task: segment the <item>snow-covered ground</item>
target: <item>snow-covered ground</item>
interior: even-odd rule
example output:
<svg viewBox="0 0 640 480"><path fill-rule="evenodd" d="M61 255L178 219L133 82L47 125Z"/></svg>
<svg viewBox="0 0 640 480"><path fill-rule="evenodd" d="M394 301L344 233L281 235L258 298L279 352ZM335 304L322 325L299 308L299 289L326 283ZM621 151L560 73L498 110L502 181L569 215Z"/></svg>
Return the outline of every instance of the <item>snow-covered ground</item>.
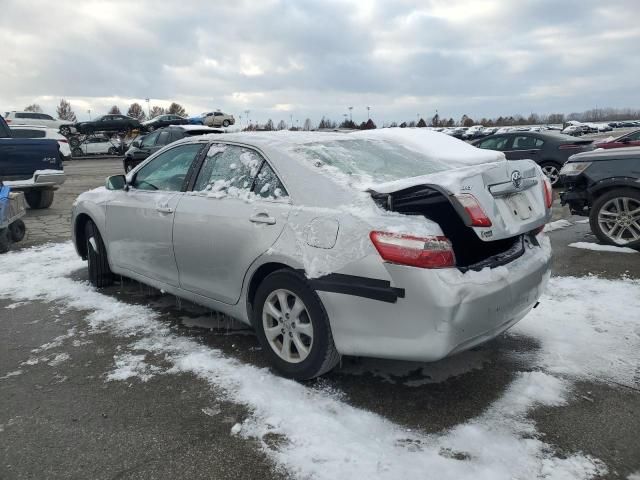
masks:
<svg viewBox="0 0 640 480"><path fill-rule="evenodd" d="M227 400L245 405L252 414L240 424L235 424L228 434L257 439L277 466L298 478L331 479L373 479L424 478L426 474L441 479L582 479L604 474L608 469L601 461L579 452L556 452L536 430L535 424L526 417L529 411L537 406L560 407L570 402L573 381L585 379L635 385L640 356L640 280L606 280L594 277L555 277L538 307L510 332L511 338L532 337L541 345L534 353L512 352L514 356L527 355L529 368L519 373L497 400L476 418L435 435L408 429L379 415L348 404L337 391L314 388L275 376L268 370L243 363L193 339L174 333L152 308L125 303L92 289L87 282L72 279L70 273L87 266L76 255L71 243L41 246L3 256L0 297L15 302L43 301L86 312L87 325L80 325L32 352L34 362L69 362L68 352L52 352L69 339L85 340L81 331L104 332L129 340L129 349L117 355L111 371L105 373L105 382L138 379L145 382L158 375L191 373L226 393ZM458 357L441 363L432 379L437 382L469 369L487 368L471 353L469 365L461 365ZM277 433L286 439L276 448L268 447L264 435ZM26 374L30 365L28 360L17 370L0 372L0 376ZM216 416L217 405L202 405L204 414ZM163 357L163 368L151 364L151 357ZM384 368L377 373L385 377Z"/></svg>
<svg viewBox="0 0 640 480"><path fill-rule="evenodd" d="M575 242L568 245L570 247L591 250L596 251L600 251L618 253L638 253L638 251L631 248L619 246L607 245L600 244L588 242Z"/></svg>

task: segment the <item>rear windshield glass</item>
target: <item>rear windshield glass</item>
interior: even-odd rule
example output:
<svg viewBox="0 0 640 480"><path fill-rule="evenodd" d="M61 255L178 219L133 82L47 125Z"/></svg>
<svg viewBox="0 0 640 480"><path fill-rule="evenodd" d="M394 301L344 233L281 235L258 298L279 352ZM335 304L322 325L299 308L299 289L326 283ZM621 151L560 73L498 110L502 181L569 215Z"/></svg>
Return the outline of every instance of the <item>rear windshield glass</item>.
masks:
<svg viewBox="0 0 640 480"><path fill-rule="evenodd" d="M410 150L397 143L384 140L356 139L346 139L324 142L316 142L302 145L295 148L295 152L302 155L311 161L334 167L345 174L358 177L365 181L370 180L381 182L429 174L446 170L452 167L416 151Z"/></svg>
<svg viewBox="0 0 640 480"><path fill-rule="evenodd" d="M46 138L46 132L41 130L25 129L12 129L12 136L15 138Z"/></svg>

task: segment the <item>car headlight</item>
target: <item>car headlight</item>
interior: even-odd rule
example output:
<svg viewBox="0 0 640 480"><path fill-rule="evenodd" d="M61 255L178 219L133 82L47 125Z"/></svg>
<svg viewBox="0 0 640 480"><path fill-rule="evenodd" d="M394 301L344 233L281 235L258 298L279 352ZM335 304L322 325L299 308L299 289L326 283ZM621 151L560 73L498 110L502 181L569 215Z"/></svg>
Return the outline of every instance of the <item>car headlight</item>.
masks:
<svg viewBox="0 0 640 480"><path fill-rule="evenodd" d="M586 170L590 166L592 162L568 162L570 163L565 163L560 172L561 175L571 176L575 176L580 174Z"/></svg>

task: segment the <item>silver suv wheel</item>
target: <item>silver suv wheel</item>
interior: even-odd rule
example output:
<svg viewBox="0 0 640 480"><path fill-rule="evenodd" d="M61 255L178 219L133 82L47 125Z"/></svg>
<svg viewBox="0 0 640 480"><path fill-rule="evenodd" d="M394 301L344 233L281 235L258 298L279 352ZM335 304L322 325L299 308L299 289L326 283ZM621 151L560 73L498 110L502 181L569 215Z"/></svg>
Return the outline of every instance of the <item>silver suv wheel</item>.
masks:
<svg viewBox="0 0 640 480"><path fill-rule="evenodd" d="M264 304L262 315L262 319L265 336L271 349L283 360L289 363L299 363L305 360L309 354L313 345L313 327L310 315L302 299L292 292L285 289L277 289L270 294Z"/></svg>
<svg viewBox="0 0 640 480"><path fill-rule="evenodd" d="M625 245L640 239L640 201L636 199L627 197L617 197L609 200L601 206L598 212L597 216L598 225L603 233L614 243L620 245Z"/></svg>

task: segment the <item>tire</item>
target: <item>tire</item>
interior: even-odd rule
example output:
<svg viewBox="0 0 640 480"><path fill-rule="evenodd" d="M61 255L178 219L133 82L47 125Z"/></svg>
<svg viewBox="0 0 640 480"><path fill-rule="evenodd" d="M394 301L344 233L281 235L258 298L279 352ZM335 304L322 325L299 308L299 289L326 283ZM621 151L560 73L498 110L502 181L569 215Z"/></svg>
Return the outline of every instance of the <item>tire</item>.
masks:
<svg viewBox="0 0 640 480"><path fill-rule="evenodd" d="M227 126L228 128L230 124L229 120L225 120L222 122L222 126L226 128Z"/></svg>
<svg viewBox="0 0 640 480"><path fill-rule="evenodd" d="M33 190L24 192L26 201L29 207L33 209L45 209L50 207L53 202L54 196L54 190L46 190Z"/></svg>
<svg viewBox="0 0 640 480"><path fill-rule="evenodd" d="M72 137L69 139L69 143L71 147L79 147L81 143L79 138L77 137Z"/></svg>
<svg viewBox="0 0 640 480"><path fill-rule="evenodd" d="M98 229L92 221L88 221L85 226L85 237L87 253L89 279L92 285L97 288L101 288L109 286L113 283L113 275L109 267L106 249Z"/></svg>
<svg viewBox="0 0 640 480"><path fill-rule="evenodd" d="M340 357L333 340L328 316L320 299L303 276L290 270L278 270L265 278L258 288L254 299L252 317L256 333L265 353L276 370L283 376L297 380L307 380L321 375L331 370L338 364ZM302 303L302 311L296 316L294 306L298 300ZM286 307L280 307L280 298L285 298ZM273 328L274 332L268 340L268 328ZM299 350L297 346L301 341L303 349ZM277 318L274 314L286 314ZM307 353L302 350L308 348Z"/></svg>
<svg viewBox="0 0 640 480"><path fill-rule="evenodd" d="M1 253L5 253L9 250L11 243L11 236L9 230L9 228L4 228L0 229L0 255Z"/></svg>
<svg viewBox="0 0 640 480"><path fill-rule="evenodd" d="M629 188L621 188L606 192L593 202L589 217L591 229L600 242L611 245L640 249L640 190Z"/></svg>
<svg viewBox="0 0 640 480"><path fill-rule="evenodd" d="M77 147L75 147L72 151L72 156L74 157L78 157L83 156L83 152L81 148Z"/></svg>
<svg viewBox="0 0 640 480"><path fill-rule="evenodd" d="M546 161L539 164L541 168L542 168L543 172L551 182L552 188L560 185L559 181L560 177L559 173L561 168L559 164L555 162Z"/></svg>
<svg viewBox="0 0 640 480"><path fill-rule="evenodd" d="M66 137L70 135L71 133L71 128L67 125L62 125L59 130L60 134Z"/></svg>
<svg viewBox="0 0 640 480"><path fill-rule="evenodd" d="M114 147L110 147L108 150L108 154L113 155L117 155L118 153L117 149Z"/></svg>
<svg viewBox="0 0 640 480"><path fill-rule="evenodd" d="M155 129L155 127L151 125L147 127L147 131L149 132L153 132Z"/></svg>
<svg viewBox="0 0 640 480"><path fill-rule="evenodd" d="M26 226L23 220L19 219L11 223L8 227L12 242L19 242L23 240L26 232Z"/></svg>

